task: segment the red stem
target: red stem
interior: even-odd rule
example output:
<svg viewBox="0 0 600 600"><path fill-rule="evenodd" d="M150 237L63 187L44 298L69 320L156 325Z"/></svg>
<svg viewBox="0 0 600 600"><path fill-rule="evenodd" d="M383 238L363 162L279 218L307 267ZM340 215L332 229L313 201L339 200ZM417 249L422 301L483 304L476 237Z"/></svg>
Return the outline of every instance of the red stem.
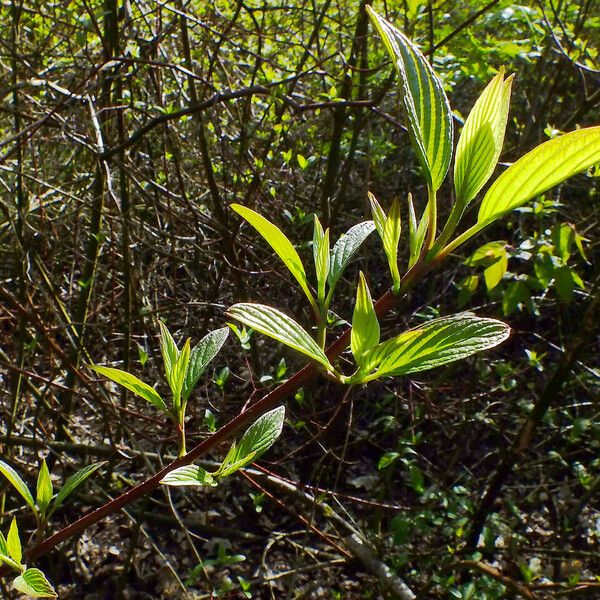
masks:
<svg viewBox="0 0 600 600"><path fill-rule="evenodd" d="M128 505L157 488L164 477L172 470L191 463L222 443L242 428L252 423L260 416L313 379L319 371L319 366L315 363L309 363L289 379L270 392L245 411L239 414L208 438L198 444L185 455L175 460L153 476L50 536L26 552L27 561L30 561L46 553L59 544L113 513ZM428 264L419 261L405 276L402 282L401 294L395 296L388 290L375 304L376 313L380 317L389 311L395 301L402 295L422 276L436 264L435 260ZM351 328L347 328L326 351L328 358L332 359L339 355L348 345ZM0 567L0 575L4 571Z"/></svg>

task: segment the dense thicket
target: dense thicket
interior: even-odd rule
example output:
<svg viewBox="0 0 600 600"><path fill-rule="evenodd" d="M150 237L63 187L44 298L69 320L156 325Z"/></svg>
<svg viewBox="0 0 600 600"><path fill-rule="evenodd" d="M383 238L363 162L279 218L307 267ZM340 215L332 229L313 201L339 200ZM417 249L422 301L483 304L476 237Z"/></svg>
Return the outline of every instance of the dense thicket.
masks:
<svg viewBox="0 0 600 600"><path fill-rule="evenodd" d="M235 302L254 300L277 306L308 326L309 308L260 238L228 208L232 201L251 207L278 223L308 258L314 212L337 235L368 217L367 189L385 206L411 192L422 211L427 194L401 118L394 70L360 0L120 2L116 0L56 2L6 0L0 8L0 345L2 457L33 483L43 455L60 478L102 457L108 464L49 524L52 532L149 476L176 451L176 432L138 398L97 381L85 363L111 364L154 382L159 381L158 319L164 320L177 339L197 339L225 323L224 309ZM376 569L380 560L425 597L500 598L521 594L598 596L600 513L597 509L600 485L597 338L584 316L598 294L598 170L595 177L580 175L493 228L418 286L383 324L392 333L430 317L467 309L506 320L514 331L510 341L492 353L426 374L346 389L322 379L288 399L288 424L280 441L260 463L266 471L246 473L213 490L188 493L159 490L72 539L38 562L67 598L184 597L183 586L195 597L377 598L396 583ZM598 124L600 16L598 2L455 2L414 0L374 5L421 47L443 80L459 127L479 93L501 65L516 75L503 164L558 132ZM254 333L244 348L233 334L188 408L189 446L202 439L302 365L302 359ZM548 396L550 407L489 511L478 554L464 554L464 540L485 487L538 398ZM507 266L500 282L486 292L481 260L464 261L480 244L500 240ZM357 259L377 296L390 286L381 250L374 235ZM333 307L341 322L351 318L356 278L355 265ZM347 538L353 528L373 544L366 559ZM20 507L20 498L5 485L2 506L7 516ZM439 195L443 217L450 211L452 188L447 182ZM34 527L18 512L24 531Z"/></svg>

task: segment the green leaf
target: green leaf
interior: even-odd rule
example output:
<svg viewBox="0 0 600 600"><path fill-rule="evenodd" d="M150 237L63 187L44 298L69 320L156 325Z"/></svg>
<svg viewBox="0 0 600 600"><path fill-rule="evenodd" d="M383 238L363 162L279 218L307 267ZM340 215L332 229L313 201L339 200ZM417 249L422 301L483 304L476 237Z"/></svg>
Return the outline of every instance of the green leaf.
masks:
<svg viewBox="0 0 600 600"><path fill-rule="evenodd" d="M236 204L230 204L231 208L255 228L258 232L272 248L297 280L313 307L315 306L315 301L309 286L305 270L298 254L290 241L278 227L262 216L249 208Z"/></svg>
<svg viewBox="0 0 600 600"><path fill-rule="evenodd" d="M177 468L170 472L162 479L160 483L171 486L209 486L213 487L217 485L212 474L207 472L205 469L195 465L188 465Z"/></svg>
<svg viewBox="0 0 600 600"><path fill-rule="evenodd" d="M5 537L3 533L0 531L0 554L8 556L7 542Z"/></svg>
<svg viewBox="0 0 600 600"><path fill-rule="evenodd" d="M28 568L20 575L14 579L13 586L16 590L31 597L38 598L56 598L57 594L46 578L43 572L36 568Z"/></svg>
<svg viewBox="0 0 600 600"><path fill-rule="evenodd" d="M384 250L388 259L388 263L393 284L392 288L394 293L398 293L400 289L400 275L398 267L398 248L401 232L400 206L398 200L394 199L391 206L389 214L386 221L384 229L383 242Z"/></svg>
<svg viewBox="0 0 600 600"><path fill-rule="evenodd" d="M88 478L103 465L107 462L105 461L101 461L86 466L79 470L68 478L58 492L51 511L54 512L66 499L70 495Z"/></svg>
<svg viewBox="0 0 600 600"><path fill-rule="evenodd" d="M567 223L562 223L552 227L552 240L555 248L563 263L566 263L570 257L572 244L575 240L575 230L573 226Z"/></svg>
<svg viewBox="0 0 600 600"><path fill-rule="evenodd" d="M89 365L89 368L117 383L142 398L149 402L166 414L168 414L168 410L166 405L158 393L153 388L136 377L122 370L113 368L96 365Z"/></svg>
<svg viewBox="0 0 600 600"><path fill-rule="evenodd" d="M174 364L168 381L172 391L173 401L173 405L176 411L179 412L181 405L181 396L190 360L191 349L190 348L190 339L188 338L185 343L183 348Z"/></svg>
<svg viewBox="0 0 600 600"><path fill-rule="evenodd" d="M499 176L485 195L478 214L478 223L480 227L487 225L533 198L576 174L584 171L600 162L600 125L571 132L543 143L522 157Z"/></svg>
<svg viewBox="0 0 600 600"><path fill-rule="evenodd" d="M370 292L364 276L362 272L359 273L359 284L357 290L357 296L353 316L351 334L351 350L357 364L361 367L363 363L362 358L363 354L379 343L380 335L380 326L374 308Z"/></svg>
<svg viewBox="0 0 600 600"><path fill-rule="evenodd" d="M408 206L409 230L409 269L416 263L421 251L422 244L424 240L424 230L422 236L419 236L420 233L411 193L408 193L407 202Z"/></svg>
<svg viewBox="0 0 600 600"><path fill-rule="evenodd" d="M321 223L315 214L314 221L313 251L318 287L318 301L321 306L325 299L325 289L330 267L330 249L329 228L324 233Z"/></svg>
<svg viewBox="0 0 600 600"><path fill-rule="evenodd" d="M555 280L554 285L561 301L567 304L572 301L575 284L571 268L567 266L562 266L555 269L554 274Z"/></svg>
<svg viewBox="0 0 600 600"><path fill-rule="evenodd" d="M229 308L226 314L248 326L308 356L329 369L333 368L323 351L303 328L297 322L277 309L260 304L248 303L238 303Z"/></svg>
<svg viewBox="0 0 600 600"><path fill-rule="evenodd" d="M13 517L6 540L7 544L7 549L9 557L16 563L20 565L22 560L22 550L17 523L15 518Z"/></svg>
<svg viewBox="0 0 600 600"><path fill-rule="evenodd" d="M43 460L38 476L36 490L36 496L37 504L41 512L45 513L48 506L49 505L53 495L53 487L49 471L45 460Z"/></svg>
<svg viewBox="0 0 600 600"><path fill-rule="evenodd" d="M371 208L373 222L380 238L382 241L384 239L385 225L387 218L385 212L374 195L370 192L368 192L368 196Z"/></svg>
<svg viewBox="0 0 600 600"><path fill-rule="evenodd" d="M415 329L407 331L392 339L384 342L373 348L366 358L371 369L376 368L376 372L365 380L388 376L399 376L424 371L465 358L477 352L492 348L507 339L510 333L510 328L502 322L492 319L480 318L470 314L462 314L433 320Z"/></svg>
<svg viewBox="0 0 600 600"><path fill-rule="evenodd" d="M465 122L458 142L454 167L454 182L457 202L464 207L472 200L485 184L492 174L498 161L503 145L510 101L511 88L513 75L504 80L504 71L502 67L499 72L491 81L478 99Z"/></svg>
<svg viewBox="0 0 600 600"><path fill-rule="evenodd" d="M237 444L233 444L217 473L222 477L229 475L263 455L273 444L280 435L283 427L285 416L285 406L280 406L265 413L254 422L243 435Z"/></svg>
<svg viewBox="0 0 600 600"><path fill-rule="evenodd" d="M173 367L179 355L179 351L177 345L165 324L161 321L159 321L160 331L160 336L159 341L164 364L165 375L169 382Z"/></svg>
<svg viewBox="0 0 600 600"><path fill-rule="evenodd" d="M508 257L505 246L507 242L500 241L496 242L491 242L484 245L477 249L464 263L469 266L484 266L484 277L487 289L490 290L497 286L502 279L507 269L508 263Z"/></svg>
<svg viewBox="0 0 600 600"><path fill-rule="evenodd" d="M347 267L350 261L362 244L375 228L373 221L364 221L350 228L347 233L341 236L336 243L331 251L330 268L328 278L330 289L334 288Z"/></svg>
<svg viewBox="0 0 600 600"><path fill-rule="evenodd" d="M421 52L412 42L390 23L367 6L367 11L376 27L396 68L400 81L400 93L409 132L413 145L422 168L431 187L435 191L439 188L447 173L452 153L453 127L451 111L449 103L439 79Z"/></svg>
<svg viewBox="0 0 600 600"><path fill-rule="evenodd" d="M209 333L201 339L191 351L188 368L185 377L182 394L183 400L187 401L189 397L209 363L215 358L228 337L229 327L224 327Z"/></svg>
<svg viewBox="0 0 600 600"><path fill-rule="evenodd" d="M23 498L25 500L29 507L36 511L36 508L34 499L26 484L14 469L4 461L0 460L0 471L8 480L15 489Z"/></svg>

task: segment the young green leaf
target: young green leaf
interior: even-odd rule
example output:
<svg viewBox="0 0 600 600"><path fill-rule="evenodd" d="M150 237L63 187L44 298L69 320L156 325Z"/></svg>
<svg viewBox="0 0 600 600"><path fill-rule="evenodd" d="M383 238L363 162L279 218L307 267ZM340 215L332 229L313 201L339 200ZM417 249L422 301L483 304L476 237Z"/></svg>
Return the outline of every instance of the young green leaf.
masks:
<svg viewBox="0 0 600 600"><path fill-rule="evenodd" d="M398 247L401 234L401 229L400 206L398 200L394 199L391 206L390 211L385 223L383 239L383 245L387 258L393 285L392 289L394 293L398 293L400 289L400 275L398 267Z"/></svg>
<svg viewBox="0 0 600 600"><path fill-rule="evenodd" d="M531 199L578 173L582 172L600 162L600 126L576 130L550 140L538 146L515 162L499 176L484 196L478 215L478 228L482 228Z"/></svg>
<svg viewBox="0 0 600 600"><path fill-rule="evenodd" d="M94 463L82 468L68 478L57 494L52 509L53 513L66 499L72 493L88 478L97 470L107 462L105 461L99 461L101 462Z"/></svg>
<svg viewBox="0 0 600 600"><path fill-rule="evenodd" d="M22 560L22 548L16 519L13 517L6 540L6 544L9 557L16 563L20 565Z"/></svg>
<svg viewBox="0 0 600 600"><path fill-rule="evenodd" d="M464 207L475 197L493 173L503 145L510 101L511 88L513 75L504 80L504 71L502 68L486 87L474 106L465 122L458 142L454 167L454 180L457 203Z"/></svg>
<svg viewBox="0 0 600 600"><path fill-rule="evenodd" d="M209 363L213 360L220 350L228 337L229 327L224 327L209 333L191 350L188 368L185 377L182 393L183 400L187 401L189 397Z"/></svg>
<svg viewBox="0 0 600 600"><path fill-rule="evenodd" d="M480 318L470 314L462 314L433 320L417 328L403 333L374 347L365 357L366 363L370 369L376 369L374 374L362 381L366 381L386 376L399 376L423 371L465 358L477 352L492 348L507 339L510 333L510 328L502 322L492 319Z"/></svg>
<svg viewBox="0 0 600 600"><path fill-rule="evenodd" d="M277 309L260 304L248 303L238 303L229 308L226 314L248 326L308 356L329 369L333 368L323 351L306 331L295 321Z"/></svg>
<svg viewBox="0 0 600 600"><path fill-rule="evenodd" d="M255 228L258 232L272 248L297 280L312 306L316 306L315 301L309 286L305 270L300 258L297 252L289 240L279 228L261 215L246 207L236 204L231 204L231 208Z"/></svg>
<svg viewBox="0 0 600 600"><path fill-rule="evenodd" d="M480 266L484 267L484 277L487 289L490 290L497 286L502 279L507 269L508 263L508 255L506 249L506 242L499 241L497 242L490 242L478 248L464 263L466 266Z"/></svg>
<svg viewBox="0 0 600 600"><path fill-rule="evenodd" d="M417 261L419 257L421 249L419 245L419 224L418 224L411 193L409 192L407 197L408 211L409 237L409 268L411 268ZM421 240L421 246L424 238L424 234Z"/></svg>
<svg viewBox="0 0 600 600"><path fill-rule="evenodd" d="M209 486L213 487L217 485L212 474L200 467L195 465L185 465L170 472L162 479L160 483L171 486Z"/></svg>
<svg viewBox="0 0 600 600"><path fill-rule="evenodd" d="M229 475L263 455L273 444L280 435L283 427L285 416L285 406L280 406L260 416L247 430L237 444L232 446L222 465L217 473L222 477Z"/></svg>
<svg viewBox="0 0 600 600"><path fill-rule="evenodd" d="M9 465L0 459L0 471L8 480L15 489L23 498L25 500L29 507L36 511L35 501L30 491L25 483L15 470Z"/></svg>
<svg viewBox="0 0 600 600"><path fill-rule="evenodd" d="M168 381L171 376L171 373L174 365L179 355L179 351L177 345L165 324L161 321L159 321L160 333L159 341L164 364L165 374Z"/></svg>
<svg viewBox="0 0 600 600"><path fill-rule="evenodd" d="M331 251L330 264L328 279L330 290L334 288L347 267L350 261L362 244L375 228L373 221L364 221L350 228L347 233L341 236L336 243Z"/></svg>
<svg viewBox="0 0 600 600"><path fill-rule="evenodd" d="M89 365L89 368L115 382L142 398L146 400L163 412L168 414L167 406L158 393L153 388L136 377L126 372L119 369L94 365Z"/></svg>
<svg viewBox="0 0 600 600"><path fill-rule="evenodd" d="M380 342L380 326L374 308L370 292L367 285L364 275L360 271L359 278L359 284L357 290L357 296L353 316L351 334L351 350L356 362L359 366L363 366L362 355Z"/></svg>
<svg viewBox="0 0 600 600"><path fill-rule="evenodd" d="M36 568L28 568L20 575L13 580L13 587L19 592L25 594L30 597L39 598L56 598L57 594L46 578L43 572Z"/></svg>
<svg viewBox="0 0 600 600"><path fill-rule="evenodd" d="M52 498L53 492L53 487L49 471L45 460L43 460L38 476L36 490L36 496L37 504L41 512L45 513L48 506Z"/></svg>
<svg viewBox="0 0 600 600"><path fill-rule="evenodd" d="M313 252L318 286L318 301L321 306L325 299L325 290L330 267L330 248L329 229L324 231L318 218L315 214L314 219Z"/></svg>
<svg viewBox="0 0 600 600"><path fill-rule="evenodd" d="M372 218L373 216L373 222L381 240L383 240L385 231L385 225L387 218L385 212L374 195L370 192L368 192L368 196L371 208Z"/></svg>
<svg viewBox="0 0 600 600"><path fill-rule="evenodd" d="M190 339L188 338L185 343L183 348L173 366L170 377L167 378L173 395L173 404L176 410L179 410L181 402L181 396L190 360L191 349L190 346Z"/></svg>
<svg viewBox="0 0 600 600"><path fill-rule="evenodd" d="M5 537L3 533L0 531L0 554L8 556L7 542Z"/></svg>
<svg viewBox="0 0 600 600"><path fill-rule="evenodd" d="M430 65L417 47L397 29L368 6L367 11L376 27L396 68L400 81L400 93L410 136L419 161L430 186L435 191L439 188L447 173L452 153L453 126L450 106L440 81Z"/></svg>

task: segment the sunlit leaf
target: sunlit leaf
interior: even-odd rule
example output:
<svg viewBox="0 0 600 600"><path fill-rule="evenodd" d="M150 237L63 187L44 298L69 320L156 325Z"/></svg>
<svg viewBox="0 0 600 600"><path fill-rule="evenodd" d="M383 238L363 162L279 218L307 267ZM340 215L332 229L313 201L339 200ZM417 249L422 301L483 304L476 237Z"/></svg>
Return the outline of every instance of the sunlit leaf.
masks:
<svg viewBox="0 0 600 600"><path fill-rule="evenodd" d="M433 320L415 329L407 331L392 339L384 342L372 349L367 356L371 368L376 368L376 372L370 379L386 376L399 376L423 371L465 358L477 352L492 348L508 338L511 329L502 322L492 319L480 318L470 314L462 314Z"/></svg>
<svg viewBox="0 0 600 600"><path fill-rule="evenodd" d="M53 487L49 471L45 460L43 460L39 471L36 488L36 498L37 504L43 514L46 510L51 500L53 495Z"/></svg>
<svg viewBox="0 0 600 600"><path fill-rule="evenodd" d="M482 188L493 173L502 149L507 121L513 75L504 80L504 70L502 70L493 78L476 102L464 124L457 146L454 168L454 180L457 203L464 205L471 201Z"/></svg>
<svg viewBox="0 0 600 600"><path fill-rule="evenodd" d="M315 214L314 220L313 253L318 286L318 295L319 303L322 304L325 297L325 290L330 267L330 248L329 229L324 231L318 218Z"/></svg>
<svg viewBox="0 0 600 600"><path fill-rule="evenodd" d="M213 360L220 350L228 337L229 327L224 327L209 333L201 339L191 351L188 368L186 374L182 394L184 401L187 401L189 397L209 363Z"/></svg>
<svg viewBox="0 0 600 600"><path fill-rule="evenodd" d="M297 322L277 309L260 304L248 303L238 303L228 309L227 315L258 331L283 343L308 356L323 365L328 369L332 369L331 364L322 350L311 337Z"/></svg>
<svg viewBox="0 0 600 600"><path fill-rule="evenodd" d="M403 34L391 24L369 7L366 8L383 40L387 50L397 70L400 81L400 93L410 135L421 166L433 190L438 190L448 170L452 152L453 126L450 106L440 81L430 65L418 48Z"/></svg>
<svg viewBox="0 0 600 600"><path fill-rule="evenodd" d="M255 228L280 258L298 282L311 303L314 304L314 298L310 289L304 267L298 254L290 241L279 228L261 215L246 207L236 204L231 204L231 208Z"/></svg>
<svg viewBox="0 0 600 600"><path fill-rule="evenodd" d="M58 492L52 510L56 510L65 500L70 495L88 478L107 461L101 461L86 466L79 470L68 478Z"/></svg>
<svg viewBox="0 0 600 600"><path fill-rule="evenodd" d="M257 419L246 431L238 442L232 446L218 473L221 477L229 475L263 455L273 444L280 435L283 427L285 416L285 406L280 406L267 412Z"/></svg>
<svg viewBox="0 0 600 600"><path fill-rule="evenodd" d="M478 225L486 225L570 177L587 169L600 162L600 126L573 131L548 141L533 149L513 164L501 174L486 193L479 210Z"/></svg>
<svg viewBox="0 0 600 600"><path fill-rule="evenodd" d="M162 411L166 413L168 412L166 405L158 393L153 388L136 377L126 372L119 369L94 365L89 365L89 368L117 383L142 398L148 401Z"/></svg>
<svg viewBox="0 0 600 600"><path fill-rule="evenodd" d="M13 468L2 460L0 460L0 471L8 480L15 489L23 498L30 507L35 510L35 501L29 489L23 480Z"/></svg>
<svg viewBox="0 0 600 600"><path fill-rule="evenodd" d="M6 544L9 557L18 564L21 564L22 558L22 548L16 519L13 517L6 540Z"/></svg>
<svg viewBox="0 0 600 600"><path fill-rule="evenodd" d="M179 355L179 351L177 345L165 324L161 321L159 321L160 331L160 346L164 364L165 374L168 381L170 378L173 367Z"/></svg>
<svg viewBox="0 0 600 600"><path fill-rule="evenodd" d="M204 469L195 465L186 465L170 471L161 481L162 484L172 486L216 486L213 476Z"/></svg>
<svg viewBox="0 0 600 600"><path fill-rule="evenodd" d="M341 236L336 243L331 251L330 266L328 280L330 288L334 288L340 278L354 255L366 239L373 231L375 227L372 221L364 221L350 228L347 233Z"/></svg>
<svg viewBox="0 0 600 600"><path fill-rule="evenodd" d="M13 587L18 591L31 597L38 598L56 598L57 594L46 578L43 572L36 568L28 568L20 575L13 580Z"/></svg>
<svg viewBox="0 0 600 600"><path fill-rule="evenodd" d="M364 276L362 272L360 272L355 308L354 308L351 333L351 350L357 364L361 367L363 354L374 346L379 343L380 333L380 326L374 308L370 292Z"/></svg>

